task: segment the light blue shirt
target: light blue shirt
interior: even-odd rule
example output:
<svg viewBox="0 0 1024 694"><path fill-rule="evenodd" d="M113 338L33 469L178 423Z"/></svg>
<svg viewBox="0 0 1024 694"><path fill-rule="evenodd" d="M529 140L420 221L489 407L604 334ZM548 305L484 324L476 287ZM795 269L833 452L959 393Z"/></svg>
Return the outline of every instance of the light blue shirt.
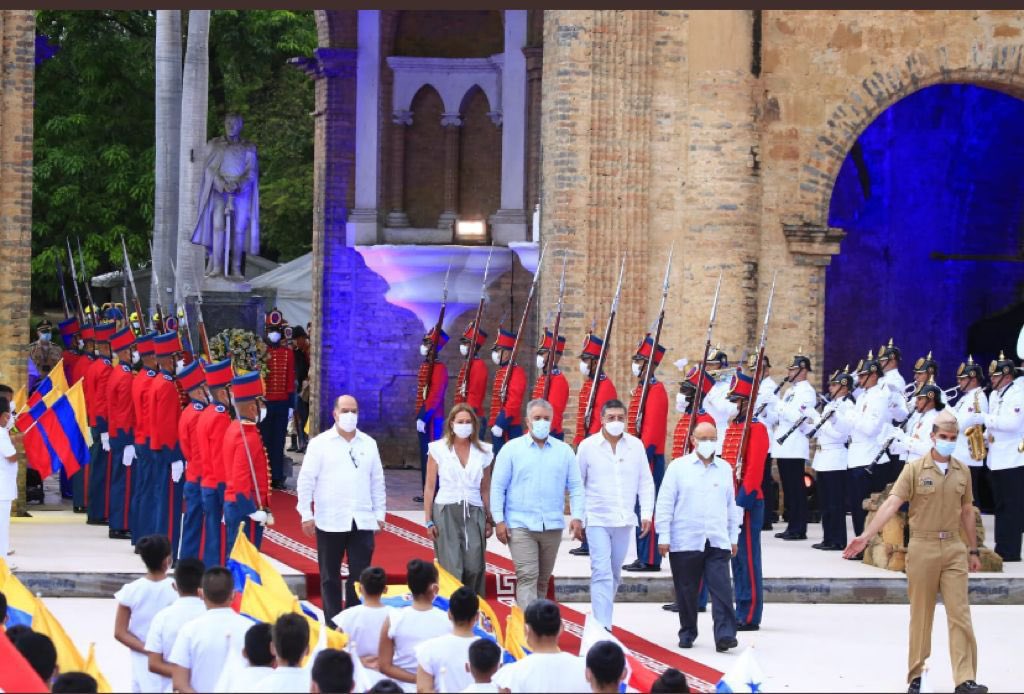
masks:
<svg viewBox="0 0 1024 694"><path fill-rule="evenodd" d="M578 465L571 447L563 442L550 436L539 446L529 433L510 441L502 447L496 459L492 476L490 509L495 523L505 522L509 528L523 528L533 531L540 531L564 528L564 494L568 489L572 519L582 519L584 514L584 494Z"/></svg>
<svg viewBox="0 0 1024 694"><path fill-rule="evenodd" d="M732 466L726 461L716 455L710 464L705 465L694 452L672 462L665 474L656 502L655 525L659 530L659 544L668 544L671 551L702 551L708 541L712 547L728 550L737 543L742 519L742 511L736 506Z"/></svg>

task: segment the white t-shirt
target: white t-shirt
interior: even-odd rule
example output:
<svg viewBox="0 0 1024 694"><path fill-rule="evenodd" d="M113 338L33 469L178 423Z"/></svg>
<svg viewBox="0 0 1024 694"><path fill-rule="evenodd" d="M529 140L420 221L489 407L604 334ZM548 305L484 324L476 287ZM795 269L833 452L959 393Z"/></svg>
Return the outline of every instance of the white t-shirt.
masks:
<svg viewBox="0 0 1024 694"><path fill-rule="evenodd" d="M591 690L585 674L585 659L561 651L557 654L541 653L532 653L522 660L505 666L499 669L492 679L499 687L518 693L549 692L587 692Z"/></svg>
<svg viewBox="0 0 1024 694"><path fill-rule="evenodd" d="M434 692L457 692L474 683L472 676L466 669L469 647L478 637L474 636L464 637L450 633L427 640L418 645L416 651L418 665L434 678Z"/></svg>
<svg viewBox="0 0 1024 694"><path fill-rule="evenodd" d="M144 576L124 585L114 596L118 604L128 607L131 612L128 628L129 632L145 644L147 639L152 620L159 611L175 602L178 596L173 586L173 579L169 577L159 581L154 581ZM149 692L162 691L164 677L148 671L148 654L131 651L132 667L132 692Z"/></svg>
<svg viewBox="0 0 1024 694"><path fill-rule="evenodd" d="M300 667L279 666L276 670L254 685L252 692L294 692L305 694L310 691L311 677L311 670Z"/></svg>
<svg viewBox="0 0 1024 694"><path fill-rule="evenodd" d="M244 649L245 634L255 622L234 612L231 608L216 608L208 610L200 616L185 624L180 630L171 652L170 662L190 670L190 685L196 692L208 692L214 689L225 663Z"/></svg>
<svg viewBox="0 0 1024 694"><path fill-rule="evenodd" d="M17 480L18 465L16 461L9 461L7 457L16 455L16 450L10 438L8 430L0 426L0 501L13 501L18 497Z"/></svg>
<svg viewBox="0 0 1024 694"><path fill-rule="evenodd" d="M437 464L439 482L440 486L435 498L435 503L441 505L465 502L473 506L482 507L481 484L485 469L494 461L491 444L481 442L482 450L471 444L467 463L464 467L454 450L448 446L444 438L429 444L428 451Z"/></svg>
<svg viewBox="0 0 1024 694"><path fill-rule="evenodd" d="M499 692L498 686L495 682L483 683L477 683L475 682L461 692L466 693L494 693Z"/></svg>
<svg viewBox="0 0 1024 694"><path fill-rule="evenodd" d="M364 605L356 605L341 612L334 619L340 628L349 638L349 653L360 658L378 655L381 630L384 622L391 611L387 606L371 607Z"/></svg>
<svg viewBox="0 0 1024 694"><path fill-rule="evenodd" d="M394 640L393 665L416 675L418 664L415 649L421 643L437 636L450 633L451 623L446 613L438 609L418 610L411 606L391 610L388 637Z"/></svg>
<svg viewBox="0 0 1024 694"><path fill-rule="evenodd" d="M175 602L161 610L153 617L145 643L145 647L148 652L160 654L164 660L168 660L178 633L183 625L203 614L206 610L205 603L199 598L194 596L178 597ZM159 691L164 692L172 692L172 679L151 673L160 679L163 684Z"/></svg>
<svg viewBox="0 0 1024 694"><path fill-rule="evenodd" d="M274 668L267 666L247 666L238 668L220 679L214 691L220 693L234 694L254 691L254 687L274 672Z"/></svg>

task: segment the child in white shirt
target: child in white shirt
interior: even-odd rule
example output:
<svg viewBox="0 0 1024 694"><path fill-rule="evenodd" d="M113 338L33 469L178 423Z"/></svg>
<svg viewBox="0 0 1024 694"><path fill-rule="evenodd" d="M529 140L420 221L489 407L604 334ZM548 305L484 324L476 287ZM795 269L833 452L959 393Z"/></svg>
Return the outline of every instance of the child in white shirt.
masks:
<svg viewBox="0 0 1024 694"><path fill-rule="evenodd" d="M11 440L9 433L14 421L8 398L0 397L0 558L7 559L9 548L10 515L12 503L18 497L17 478L18 469L17 452ZM12 570L17 567L9 566Z"/></svg>
<svg viewBox="0 0 1024 694"><path fill-rule="evenodd" d="M449 599L448 615L453 625L451 633L435 637L416 646L417 665L417 692L459 692L474 682L468 671L468 653L470 646L477 638L473 631L478 616L479 599L475 592L463 586L452 593Z"/></svg>
<svg viewBox="0 0 1024 694"><path fill-rule="evenodd" d="M173 603L178 597L171 578L166 575L171 563L171 549L168 537L161 535L150 535L140 539L136 546L137 550L147 569L147 575L123 586L114 596L118 604L115 620L114 638L130 649L132 661L132 692L162 692L161 677L149 671L149 661L145 646L152 620L159 611Z"/></svg>
<svg viewBox="0 0 1024 694"><path fill-rule="evenodd" d="M183 625L205 612L206 608L198 593L204 571L204 563L197 559L180 559L175 567L173 585L179 596L175 602L159 611L153 618L145 644L151 673L159 675L162 682L160 692L171 692L172 665L167 662L178 633Z"/></svg>
<svg viewBox="0 0 1024 694"><path fill-rule="evenodd" d="M469 646L467 668L474 682L463 690L463 692L499 692L498 687L492 680L500 665L502 653L500 648L493 640L486 638L479 638Z"/></svg>
<svg viewBox="0 0 1024 694"><path fill-rule="evenodd" d="M290 613L279 616L273 627L273 646L278 665L275 671L252 687L254 692L310 692L310 669L301 667L302 662L309 650L309 642L310 632L309 623L304 615Z"/></svg>
<svg viewBox="0 0 1024 694"><path fill-rule="evenodd" d="M348 650L351 655L359 657L363 666L377 671L381 628L389 613L389 608L381 603L381 598L386 588L386 572L380 567L370 566L362 572L359 579L362 595L362 604L347 608L334 617L339 629L350 637Z"/></svg>
<svg viewBox="0 0 1024 694"><path fill-rule="evenodd" d="M243 651L241 655L245 662L235 658L224 664L224 670L214 690L217 694L251 692L255 686L273 672L276 664L272 646L272 626L268 623L261 622L251 626L245 634Z"/></svg>
<svg viewBox="0 0 1024 694"><path fill-rule="evenodd" d="M558 640L562 630L560 611L558 605L550 600L538 599L531 603L525 611L525 632L531 654L519 661L501 668L493 679L500 689L527 694L535 692L587 692L591 690L585 674L585 664L583 659L560 650Z"/></svg>

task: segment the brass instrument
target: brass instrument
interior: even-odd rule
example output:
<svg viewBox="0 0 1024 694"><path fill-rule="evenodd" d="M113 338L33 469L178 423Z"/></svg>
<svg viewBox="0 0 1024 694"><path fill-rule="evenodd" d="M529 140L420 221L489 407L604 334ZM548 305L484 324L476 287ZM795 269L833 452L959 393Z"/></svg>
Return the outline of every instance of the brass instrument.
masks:
<svg viewBox="0 0 1024 694"><path fill-rule="evenodd" d="M987 443L983 431L983 424L976 424L967 428L964 432L968 445L971 458L976 461L981 461L985 460L987 453ZM980 389L975 389L974 408L976 413L981 413L980 402ZM1018 447L1019 451L1024 452L1024 440Z"/></svg>

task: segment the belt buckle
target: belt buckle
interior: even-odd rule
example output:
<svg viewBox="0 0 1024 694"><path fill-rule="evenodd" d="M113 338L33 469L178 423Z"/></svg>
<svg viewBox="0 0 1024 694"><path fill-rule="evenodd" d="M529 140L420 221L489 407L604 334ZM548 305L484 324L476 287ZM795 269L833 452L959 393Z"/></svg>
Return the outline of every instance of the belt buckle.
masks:
<svg viewBox="0 0 1024 694"><path fill-rule="evenodd" d="M944 540L948 539L952 537L952 533L948 531L939 531L938 534L938 539L943 540Z"/></svg>

